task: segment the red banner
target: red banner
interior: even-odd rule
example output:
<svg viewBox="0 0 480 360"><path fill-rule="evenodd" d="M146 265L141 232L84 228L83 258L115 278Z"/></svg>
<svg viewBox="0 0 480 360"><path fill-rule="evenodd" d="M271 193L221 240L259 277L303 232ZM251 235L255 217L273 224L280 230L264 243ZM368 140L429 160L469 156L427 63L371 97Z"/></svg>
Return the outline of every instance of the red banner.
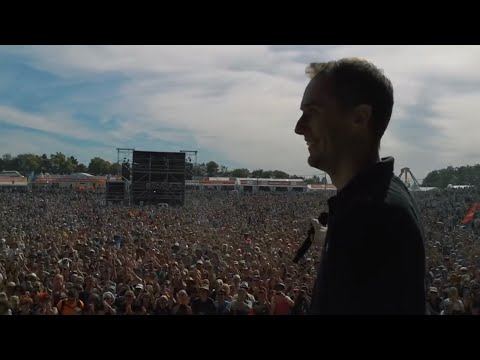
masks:
<svg viewBox="0 0 480 360"><path fill-rule="evenodd" d="M477 210L480 208L480 203L474 203L470 209L466 214L462 222L464 224L471 222L473 219Z"/></svg>
<svg viewBox="0 0 480 360"><path fill-rule="evenodd" d="M89 178L38 178L34 181L37 183L58 182L71 182L90 183L95 182L95 183L99 182L100 183L106 183L106 178L93 178L95 179Z"/></svg>
<svg viewBox="0 0 480 360"><path fill-rule="evenodd" d="M235 185L235 181L221 180L200 180L199 182L200 184L209 185Z"/></svg>

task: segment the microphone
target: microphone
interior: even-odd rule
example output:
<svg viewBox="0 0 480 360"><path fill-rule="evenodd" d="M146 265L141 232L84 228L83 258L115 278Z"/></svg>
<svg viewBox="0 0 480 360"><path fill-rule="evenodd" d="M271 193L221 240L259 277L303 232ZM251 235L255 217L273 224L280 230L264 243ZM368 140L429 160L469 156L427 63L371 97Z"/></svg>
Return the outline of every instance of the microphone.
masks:
<svg viewBox="0 0 480 360"><path fill-rule="evenodd" d="M293 260L294 263L298 263L304 256L312 245L312 241L311 237L315 234L315 230L312 224L307 232L307 236L303 243L298 250ZM323 226L326 227L328 224L328 213L324 212L322 212L318 218L319 223Z"/></svg>

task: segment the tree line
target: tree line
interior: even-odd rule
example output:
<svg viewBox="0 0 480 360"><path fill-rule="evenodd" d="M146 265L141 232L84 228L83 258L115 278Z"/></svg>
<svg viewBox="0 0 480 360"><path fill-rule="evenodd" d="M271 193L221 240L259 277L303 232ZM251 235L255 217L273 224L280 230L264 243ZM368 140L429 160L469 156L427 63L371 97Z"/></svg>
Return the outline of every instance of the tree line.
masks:
<svg viewBox="0 0 480 360"><path fill-rule="evenodd" d="M28 153L15 156L4 154L0 159L0 170L15 170L26 176L32 172L36 173L65 174L84 172L94 175L110 175L119 174L121 165L96 157L92 158L88 165L81 163L73 156L68 156L60 152L48 155L39 155ZM256 178L290 179L301 178L310 184L326 183L325 175L316 175L308 177L292 175L280 170L270 170L258 169L251 171L246 168L229 169L227 166L219 164L214 161L210 161L205 163L195 164L192 169L192 176ZM445 188L450 184L455 185L472 185L480 187L480 164L472 166L465 166L457 167L449 166L445 169L435 170L427 174L421 186Z"/></svg>
<svg viewBox="0 0 480 360"><path fill-rule="evenodd" d="M0 170L4 171L11 170L15 170L24 175L27 175L33 172L37 174L41 173L60 174L65 175L73 173L89 173L93 175L106 175L117 174L121 166L116 163L112 163L98 157L92 158L87 166L79 161L73 156L67 156L60 152L47 156L46 154L38 155L29 153L13 156L10 154L4 154L0 159Z"/></svg>
<svg viewBox="0 0 480 360"><path fill-rule="evenodd" d="M445 188L450 184L455 185L473 185L480 188L480 164L477 164L473 166L465 166L457 167L449 166L445 169L435 170L427 174L423 181L422 186L430 187L434 187Z"/></svg>
<svg viewBox="0 0 480 360"><path fill-rule="evenodd" d="M39 155L28 153L15 156L4 154L0 159L0 171L15 170L24 175L32 173L69 174L83 172L95 175L110 175L119 174L121 165L96 157L92 158L88 165L81 163L73 156L68 156L60 152L48 155ZM258 169L251 171L246 168L229 169L227 166L219 164L214 161L210 161L205 163L195 164L192 169L192 176L255 178L292 179L301 178L310 184L326 183L325 175L316 175L308 177L292 175L280 170L270 170ZM457 167L449 166L445 169L435 170L427 174L421 186L445 188L450 184L455 185L472 185L480 187L480 164L472 166L465 166Z"/></svg>
<svg viewBox="0 0 480 360"><path fill-rule="evenodd" d="M121 170L121 165L107 161L99 157L95 157L91 159L88 165L81 163L73 156L68 156L60 152L47 156L46 154L38 155L29 153L13 156L10 154L4 154L0 159L0 171L15 170L24 175L27 175L33 172L37 174L42 173L58 174L87 173L94 175L111 175L118 174ZM292 175L280 170L270 170L258 169L251 171L245 168L229 169L224 165L218 164L212 160L206 163L196 164L192 166L192 175L200 177L206 176L211 177L267 178L284 179L302 178L309 183L322 183L326 181L323 177L317 175L307 178L296 175Z"/></svg>
<svg viewBox="0 0 480 360"><path fill-rule="evenodd" d="M270 170L258 169L251 171L246 168L239 168L230 170L224 165L219 164L213 161L208 161L210 162L198 164L193 167L193 176L223 177L244 178L258 178L289 179L304 179L308 184L317 183L322 183L326 182L325 176L314 175L308 178L294 174L292 175L280 170Z"/></svg>

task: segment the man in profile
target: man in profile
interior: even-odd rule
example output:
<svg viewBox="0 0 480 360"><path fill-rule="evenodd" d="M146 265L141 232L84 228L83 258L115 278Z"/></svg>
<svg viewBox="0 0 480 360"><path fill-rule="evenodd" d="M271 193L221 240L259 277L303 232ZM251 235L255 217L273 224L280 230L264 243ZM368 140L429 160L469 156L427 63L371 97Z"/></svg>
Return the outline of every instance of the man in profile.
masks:
<svg viewBox="0 0 480 360"><path fill-rule="evenodd" d="M418 209L407 188L393 173L394 158L379 158L380 141L389 123L394 102L392 84L377 67L363 59L349 58L323 63L311 63L306 72L312 79L306 88L301 104L303 114L296 125L295 132L305 138L309 151L308 165L328 173L337 189L337 194L328 200L329 211L328 226L311 303L311 314L425 314L426 307L425 290L425 254L423 232ZM315 230L314 241L321 239L323 227L313 219L312 224Z"/></svg>

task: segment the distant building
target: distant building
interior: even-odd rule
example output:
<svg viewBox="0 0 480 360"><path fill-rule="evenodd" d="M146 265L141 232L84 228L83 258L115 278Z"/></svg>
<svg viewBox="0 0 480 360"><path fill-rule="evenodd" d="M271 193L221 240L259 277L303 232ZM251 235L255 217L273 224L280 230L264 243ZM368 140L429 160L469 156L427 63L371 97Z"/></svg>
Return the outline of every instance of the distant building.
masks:
<svg viewBox="0 0 480 360"><path fill-rule="evenodd" d="M332 184L312 184L308 185L308 191L335 191L338 189Z"/></svg>
<svg viewBox="0 0 480 360"><path fill-rule="evenodd" d="M90 174L84 173L73 173L75 174L67 175L41 174L34 180L33 185L36 188L43 188L47 187L58 188L68 188L80 190L86 190L105 189L107 178L104 176L94 176Z"/></svg>
<svg viewBox="0 0 480 360"><path fill-rule="evenodd" d="M16 190L26 190L28 187L28 179L24 176L23 176L17 171L0 171L0 187L1 191Z"/></svg>
<svg viewBox="0 0 480 360"><path fill-rule="evenodd" d="M303 179L276 179L254 178L239 178L217 177L211 177L206 179L196 180L186 180L186 190L216 190L231 191L236 190L240 192L255 192L259 191L280 192L307 192L307 185Z"/></svg>
<svg viewBox="0 0 480 360"><path fill-rule="evenodd" d="M449 189L460 189L469 188L473 188L476 186L470 185L454 185L450 184L446 187Z"/></svg>

